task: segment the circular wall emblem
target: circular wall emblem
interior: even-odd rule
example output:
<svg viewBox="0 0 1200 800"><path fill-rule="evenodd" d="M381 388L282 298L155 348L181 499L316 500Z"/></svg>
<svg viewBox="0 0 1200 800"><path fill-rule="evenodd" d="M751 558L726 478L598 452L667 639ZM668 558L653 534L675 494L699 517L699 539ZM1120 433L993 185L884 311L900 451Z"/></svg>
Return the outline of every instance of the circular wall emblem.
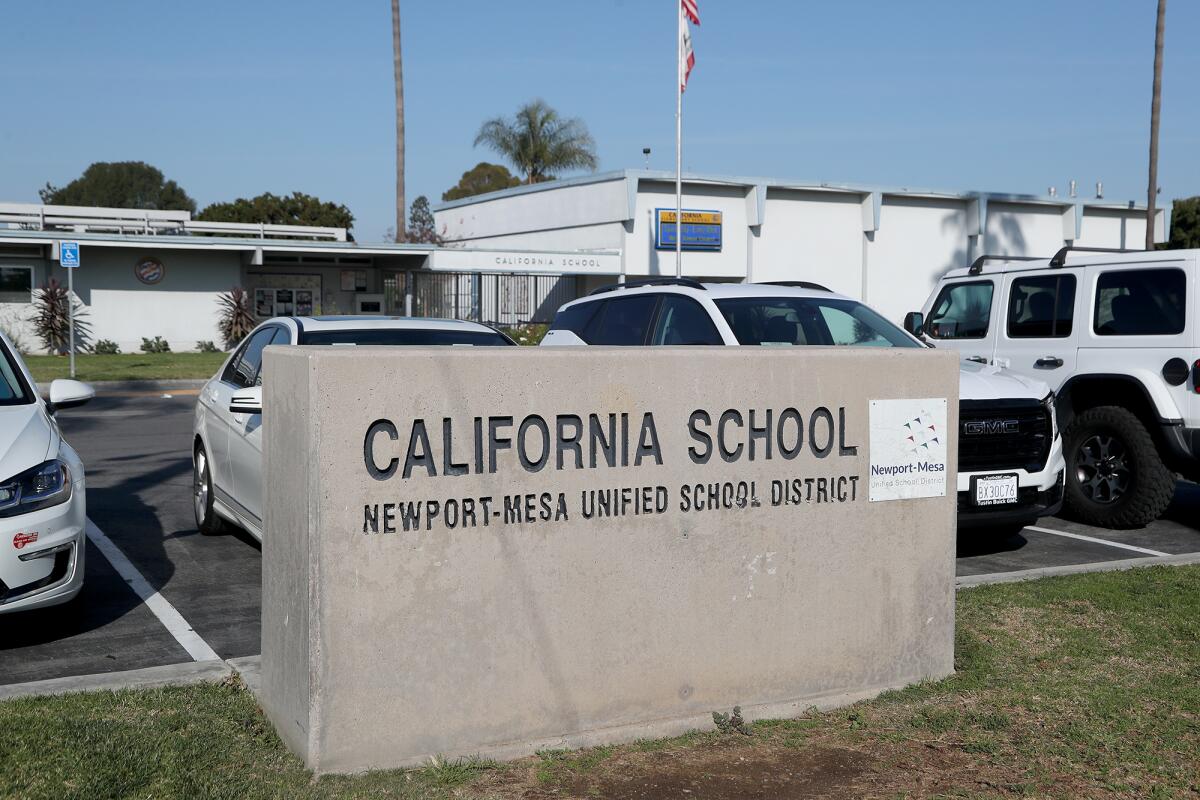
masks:
<svg viewBox="0 0 1200 800"><path fill-rule="evenodd" d="M147 257L137 262L134 268L135 274L139 281L145 284L151 285L159 283L165 275L165 266L158 259L151 257Z"/></svg>

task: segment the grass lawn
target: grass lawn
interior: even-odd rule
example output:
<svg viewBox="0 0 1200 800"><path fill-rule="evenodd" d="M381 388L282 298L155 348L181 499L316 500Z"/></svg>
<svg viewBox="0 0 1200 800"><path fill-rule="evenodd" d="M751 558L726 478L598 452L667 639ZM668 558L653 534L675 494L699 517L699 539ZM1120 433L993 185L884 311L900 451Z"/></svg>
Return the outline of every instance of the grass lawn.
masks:
<svg viewBox="0 0 1200 800"><path fill-rule="evenodd" d="M76 356L76 371L78 380L87 381L159 380L170 379L206 379L212 376L224 361L226 353L181 352L172 353L100 355L82 354ZM29 355L23 358L37 382L69 377L69 359L64 356Z"/></svg>
<svg viewBox="0 0 1200 800"><path fill-rule="evenodd" d="M752 725L750 735L707 733L569 753L557 751L505 765L488 762L439 762L422 769L313 779L281 745L248 693L236 683L155 690L13 700L0 704L0 797L277 798L624 798L970 797L1148 798L1195 797L1200 790L1200 567L1155 568L971 589L958 594L957 675L835 711Z"/></svg>

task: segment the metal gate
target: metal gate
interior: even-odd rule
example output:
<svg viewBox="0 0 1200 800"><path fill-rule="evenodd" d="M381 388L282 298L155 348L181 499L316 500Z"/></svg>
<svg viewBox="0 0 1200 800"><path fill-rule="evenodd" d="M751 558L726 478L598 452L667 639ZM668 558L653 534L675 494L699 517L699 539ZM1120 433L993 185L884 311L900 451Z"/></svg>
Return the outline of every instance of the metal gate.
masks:
<svg viewBox="0 0 1200 800"><path fill-rule="evenodd" d="M426 270L394 273L384 279L385 305L389 313L422 317L463 319L498 326L510 326L531 323L550 323L559 306L578 297L576 275L516 273L437 272Z"/></svg>

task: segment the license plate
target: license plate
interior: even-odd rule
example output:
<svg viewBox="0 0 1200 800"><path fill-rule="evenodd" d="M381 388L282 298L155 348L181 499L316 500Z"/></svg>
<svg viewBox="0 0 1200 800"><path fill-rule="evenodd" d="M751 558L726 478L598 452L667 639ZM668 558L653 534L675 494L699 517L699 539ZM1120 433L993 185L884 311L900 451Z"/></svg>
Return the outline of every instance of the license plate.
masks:
<svg viewBox="0 0 1200 800"><path fill-rule="evenodd" d="M987 476L979 476L974 479L973 499L976 506L990 506L1016 503L1018 499L1018 479L1016 475L991 475Z"/></svg>

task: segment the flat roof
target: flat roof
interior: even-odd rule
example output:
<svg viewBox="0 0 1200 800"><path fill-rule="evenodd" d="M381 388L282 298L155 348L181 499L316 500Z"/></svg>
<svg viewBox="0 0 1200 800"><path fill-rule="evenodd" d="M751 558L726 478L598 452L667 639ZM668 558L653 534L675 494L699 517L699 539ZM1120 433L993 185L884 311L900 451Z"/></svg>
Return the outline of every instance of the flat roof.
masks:
<svg viewBox="0 0 1200 800"><path fill-rule="evenodd" d="M684 172L681 179L686 183L737 186L748 189L757 187L859 194L863 195L877 193L888 196L902 196L970 201L983 198L989 201L1037 204L1068 207L1078 204L1088 208L1101 208L1126 211L1145 211L1145 204L1107 201L1101 198L1070 197L1010 192L949 190L878 184L821 182L764 177L724 175L709 173ZM675 182L675 173L671 171L639 169L622 169L520 186L446 202L433 206L435 212L532 193L621 180Z"/></svg>
<svg viewBox="0 0 1200 800"><path fill-rule="evenodd" d="M31 244L44 245L59 241L77 241L88 246L163 249L292 252L301 253L322 253L334 255L428 255L438 251L459 253L555 255L572 256L617 254L611 250L540 250L464 247L460 246L444 247L426 244L385 242L369 243L268 238L136 233L124 234L64 231L43 231L0 228L0 243Z"/></svg>

